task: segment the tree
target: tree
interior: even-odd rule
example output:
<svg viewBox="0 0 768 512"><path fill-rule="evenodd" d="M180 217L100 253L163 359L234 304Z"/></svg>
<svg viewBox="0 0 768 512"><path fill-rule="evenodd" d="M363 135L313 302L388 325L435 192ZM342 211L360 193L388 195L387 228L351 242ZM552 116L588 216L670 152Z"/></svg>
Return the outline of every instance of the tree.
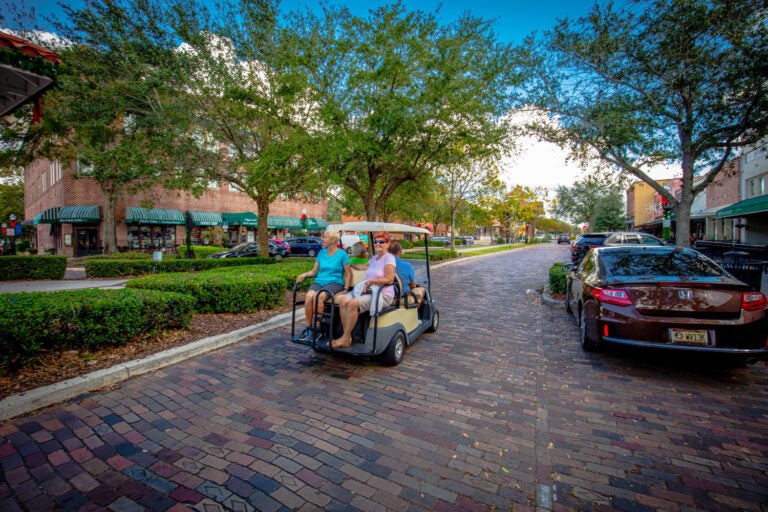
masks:
<svg viewBox="0 0 768 512"><path fill-rule="evenodd" d="M671 204L676 216L678 245L689 245L690 210L694 197L712 181L738 148L758 141L768 132L768 27L764 2L755 0L657 0L632 3L622 10L615 10L613 4L595 5L588 16L575 21L563 20L539 42L532 35L519 52L521 67L528 76L519 104L547 110L559 123L559 129L553 129L542 123L531 123L530 128L545 139L566 146L583 155L595 153L608 164L649 184ZM647 174L654 165L676 162L682 172L682 195L675 197ZM695 183L694 175L707 175Z"/></svg>
<svg viewBox="0 0 768 512"><path fill-rule="evenodd" d="M493 207L494 215L505 228L508 235L508 241L511 241L512 224L523 223L527 225L538 215L543 215L543 203L537 199L536 193L527 187L517 185L512 191L504 192L503 184L499 182L497 186L497 191L501 193L497 195L495 203ZM532 235L527 233L526 240ZM531 228L526 229L529 232Z"/></svg>
<svg viewBox="0 0 768 512"><path fill-rule="evenodd" d="M148 185L160 175L168 160L167 155L175 137L167 118L173 107L173 95L166 90L163 72L172 56L172 42L165 31L153 21L158 17L150 5L140 0L122 5L110 0L87 0L81 10L62 5L72 25L57 22L57 31L68 44L58 50L62 60L59 72L59 87L47 92L43 125L30 127L37 135L33 149L36 156L59 158L64 164L77 164L77 177L95 179L103 195L103 223L102 242L107 253L116 251L115 208L118 198L131 190Z"/></svg>
<svg viewBox="0 0 768 512"><path fill-rule="evenodd" d="M628 180L626 176L608 171L595 170L587 173L571 186L558 186L556 190L556 205L554 211L556 216L568 219L577 224L587 223L591 230L595 230L595 219L602 205L609 203L623 205L623 195L626 189Z"/></svg>
<svg viewBox="0 0 768 512"><path fill-rule="evenodd" d="M509 47L497 43L489 22L466 15L448 26L439 26L435 15L417 11L408 13L400 2L373 10L366 20L352 16L347 8L325 8L323 20L308 12L295 21L301 36L297 43L297 56L314 89L313 103L317 105L320 122L316 147L322 149L318 162L332 182L340 184L359 197L368 220L375 220L398 188L451 164L458 164L455 147L465 148L464 164L481 153L487 158L497 154L507 145L505 127L499 120L508 107L508 90L512 83L509 61Z"/></svg>
<svg viewBox="0 0 768 512"><path fill-rule="evenodd" d="M483 196L485 191L493 187L498 181L498 169L494 163L480 160L472 162L462 162L455 165L450 165L443 169L437 180L447 192L446 198L449 211L451 239L450 247L455 250L455 236L456 216L460 207Z"/></svg>
<svg viewBox="0 0 768 512"><path fill-rule="evenodd" d="M624 229L626 225L626 220L624 202L622 195L618 194L611 194L603 198L597 208L595 214L592 229L596 231L614 231Z"/></svg>
<svg viewBox="0 0 768 512"><path fill-rule="evenodd" d="M204 7L193 1L172 5L176 27L185 44L181 57L184 63L176 76L175 89L185 92L188 108L190 132L186 134L189 162L176 185L187 189L192 179L204 184L211 180L225 181L246 193L255 201L259 217L258 236L261 254L268 252L268 218L271 203L280 195L297 197L303 194L310 197L320 194L317 176L310 157L317 149L311 136L315 106L308 99L306 82L293 65L295 54L287 43L289 31L278 24L276 2L266 0L253 2L246 0L218 5L216 17L210 17Z"/></svg>

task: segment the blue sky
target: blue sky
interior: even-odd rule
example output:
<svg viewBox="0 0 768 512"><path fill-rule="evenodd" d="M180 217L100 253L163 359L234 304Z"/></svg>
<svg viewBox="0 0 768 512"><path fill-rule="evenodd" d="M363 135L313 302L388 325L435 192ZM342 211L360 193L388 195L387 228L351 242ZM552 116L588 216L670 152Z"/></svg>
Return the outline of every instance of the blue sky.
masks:
<svg viewBox="0 0 768 512"><path fill-rule="evenodd" d="M495 19L494 30L501 41L518 44L523 38L534 30L543 31L554 25L559 18L577 18L587 13L593 4L592 0L474 0L470 2L457 0L404 0L404 4L409 11L418 9L428 12L433 12L440 6L439 19L447 24L456 19L467 10L475 16L490 20ZM365 16L369 10L392 2L384 0L349 0L345 1L331 0L331 4L346 5L355 15ZM61 14L57 0L22 0L26 6L35 9L37 15ZM282 0L281 9L286 12L305 6L315 7L318 2L314 0ZM9 6L20 3L19 0L0 0L0 12L9 13ZM82 0L67 0L66 4L75 7L82 6Z"/></svg>
<svg viewBox="0 0 768 512"><path fill-rule="evenodd" d="M494 31L500 41L515 44L521 43L524 37L535 31L542 32L554 26L558 19L581 17L588 13L594 0L473 0L469 1L449 0L402 0L407 9L433 12L440 6L438 17L444 23L450 23L467 11L477 17L494 21ZM501 165L503 179L511 186L520 185L553 189L559 185L570 185L578 178L580 173L576 166L566 161L564 152L555 146L530 139L519 140L521 147L520 153L503 161ZM23 2L27 6L35 9L37 16L55 14L61 17L61 11L55 0L0 0L0 28L10 28L7 19L3 20L2 13L9 13L9 7ZM331 4L348 6L354 15L365 17L370 10L393 2L385 0L328 0ZM282 0L281 9L286 13L305 6L316 7L318 0ZM83 0L65 0L67 4L77 8L82 6Z"/></svg>

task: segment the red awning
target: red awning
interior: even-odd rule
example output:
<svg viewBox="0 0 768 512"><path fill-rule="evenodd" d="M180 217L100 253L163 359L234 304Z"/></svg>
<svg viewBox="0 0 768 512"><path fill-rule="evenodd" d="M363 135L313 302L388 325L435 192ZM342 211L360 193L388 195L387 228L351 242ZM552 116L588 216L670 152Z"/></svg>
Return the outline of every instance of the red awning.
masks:
<svg viewBox="0 0 768 512"><path fill-rule="evenodd" d="M56 53L52 51L5 32L0 32L0 46L11 49L20 51L28 55L33 56L40 57L47 61L58 65L61 62L59 57Z"/></svg>
<svg viewBox="0 0 768 512"><path fill-rule="evenodd" d="M20 68L15 66L4 59L0 64L0 117L8 114L27 102L38 100L44 91L54 84L54 77ZM16 36L0 31L0 47L12 52L17 51L31 57L37 57L55 66L60 63L60 58L56 53ZM39 102L36 102L35 115L39 117Z"/></svg>

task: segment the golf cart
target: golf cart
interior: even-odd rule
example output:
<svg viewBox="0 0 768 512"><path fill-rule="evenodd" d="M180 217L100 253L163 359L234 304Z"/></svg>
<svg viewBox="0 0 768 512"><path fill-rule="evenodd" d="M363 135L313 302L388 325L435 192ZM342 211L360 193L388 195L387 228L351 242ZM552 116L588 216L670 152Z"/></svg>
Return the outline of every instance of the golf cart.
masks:
<svg viewBox="0 0 768 512"><path fill-rule="evenodd" d="M304 319L303 312L304 301L297 301L298 284L294 284L291 341L309 346L315 351L356 356L377 357L383 365L392 366L401 363L406 347L414 343L422 333L436 331L439 323L439 314L431 294L431 280L427 239L430 232L424 228L394 223L372 222L349 222L328 226L326 230L344 233L358 233L367 234L369 240L373 240L373 234L383 230L390 233L421 234L425 253L424 297L420 306L412 291L401 297L401 289L409 283L400 283L396 274L394 282L396 298L389 307L378 310L378 288L372 297L373 311L361 311L352 334L353 344L347 348L332 348L330 342L341 335L342 330L338 301L341 295L335 297L321 289L315 297L314 309L316 313L312 336L308 339L298 339L296 329L296 309L302 307L301 321ZM364 280L365 271L353 270L353 285ZM417 275L422 274L422 269L416 268Z"/></svg>

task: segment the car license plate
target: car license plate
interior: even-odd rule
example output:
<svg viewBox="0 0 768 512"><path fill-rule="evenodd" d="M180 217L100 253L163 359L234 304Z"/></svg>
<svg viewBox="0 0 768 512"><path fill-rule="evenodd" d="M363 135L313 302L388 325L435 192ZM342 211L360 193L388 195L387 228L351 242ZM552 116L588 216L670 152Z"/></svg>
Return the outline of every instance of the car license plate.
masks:
<svg viewBox="0 0 768 512"><path fill-rule="evenodd" d="M692 330L686 329L670 328L670 339L672 343L695 345L707 345L707 330Z"/></svg>

